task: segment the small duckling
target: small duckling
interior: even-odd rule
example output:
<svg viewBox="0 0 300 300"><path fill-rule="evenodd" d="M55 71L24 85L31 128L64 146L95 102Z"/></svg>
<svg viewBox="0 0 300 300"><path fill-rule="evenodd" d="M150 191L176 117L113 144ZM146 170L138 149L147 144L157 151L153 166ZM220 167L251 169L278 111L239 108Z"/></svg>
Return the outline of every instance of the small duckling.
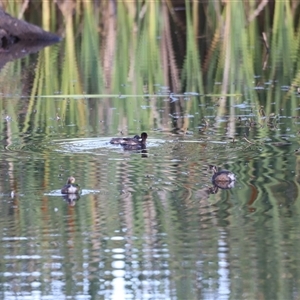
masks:
<svg viewBox="0 0 300 300"><path fill-rule="evenodd" d="M210 166L214 173L212 177L212 180L213 184L222 189L226 189L234 187L234 183L236 179L235 174L227 170L224 170L218 171L216 166Z"/></svg>
<svg viewBox="0 0 300 300"><path fill-rule="evenodd" d="M124 146L133 145L144 145L148 136L146 132L144 132L141 134L141 138L140 136L136 135L132 138L115 138L111 139L110 143L112 144L116 144Z"/></svg>
<svg viewBox="0 0 300 300"><path fill-rule="evenodd" d="M121 144L124 150L146 150L146 145L147 133L143 132L138 140L138 143L134 142L136 141L131 141L125 144Z"/></svg>
<svg viewBox="0 0 300 300"><path fill-rule="evenodd" d="M78 194L80 192L80 188L78 184L75 184L75 178L72 176L68 178L66 185L65 185L62 187L61 192L63 194Z"/></svg>

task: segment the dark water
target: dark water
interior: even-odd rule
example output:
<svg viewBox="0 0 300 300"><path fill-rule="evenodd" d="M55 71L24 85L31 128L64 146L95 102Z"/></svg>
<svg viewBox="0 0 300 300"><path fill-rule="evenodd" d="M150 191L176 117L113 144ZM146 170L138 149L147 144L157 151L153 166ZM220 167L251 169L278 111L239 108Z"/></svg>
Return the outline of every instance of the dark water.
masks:
<svg viewBox="0 0 300 300"><path fill-rule="evenodd" d="M252 96L265 99L268 83L261 89L248 90L241 96L229 96L223 100L213 96L204 96L189 90L179 95L170 94L170 89L157 79L156 92L164 96L136 94L134 86L120 88L121 95L104 97L30 98L27 93L25 99L19 98L22 91L15 92L21 78L10 77L8 68L1 70L7 89L1 94L0 201L1 214L0 271L0 287L1 299L213 299L299 299L300 262L298 253L300 245L299 224L299 130L298 107L287 104L283 108L275 100L262 108L254 104ZM149 137L146 151L124 151L121 147L109 145L110 138L122 134L130 136L146 131ZM213 190L211 165L230 170L237 178L234 188ZM62 197L59 191L71 174L82 187L81 197ZM286 82L277 82L277 97L285 97L291 87L285 88ZM43 50L56 57L57 46ZM30 111L30 104L24 112L23 103L31 103L36 109ZM88 94L97 94L91 87ZM37 55L30 57L35 62Z"/></svg>
<svg viewBox="0 0 300 300"><path fill-rule="evenodd" d="M255 299L290 299L298 283L298 246L300 242L298 231L299 222L298 175L295 169L298 159L298 123L289 115L280 116L276 129L269 127L265 118L258 120L262 125L248 123L245 108L235 107L236 117L232 122L225 116L220 121L213 113L213 108L208 108L207 123L198 125L191 116L189 133L172 133L172 127L167 130L151 127L147 129L149 136L147 153L128 151L108 143L112 136L96 133L81 137L80 130L76 128L71 135L67 132L72 123L61 124L58 132L23 136L3 137L3 147L1 151L1 228L1 291L3 299L129 299ZM231 171L238 177L234 188L209 194L208 190L212 185L209 164L215 164ZM63 199L59 191L69 175L74 175L84 191L79 199ZM234 126L237 133L234 141L226 135L230 126ZM104 131L111 128L110 123L102 123ZM259 136L260 125L264 127L265 135ZM7 126L16 122L9 119ZM243 138L246 131L248 142Z"/></svg>

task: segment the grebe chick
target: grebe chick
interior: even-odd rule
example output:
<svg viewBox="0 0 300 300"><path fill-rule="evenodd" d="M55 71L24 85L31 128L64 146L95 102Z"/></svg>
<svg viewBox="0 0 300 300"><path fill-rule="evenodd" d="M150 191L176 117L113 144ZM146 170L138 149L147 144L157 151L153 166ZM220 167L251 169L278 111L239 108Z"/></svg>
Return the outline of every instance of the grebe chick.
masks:
<svg viewBox="0 0 300 300"><path fill-rule="evenodd" d="M75 179L72 175L71 177L69 177L66 184L62 187L61 192L63 194L78 194L80 192L80 188L78 184L75 184Z"/></svg>
<svg viewBox="0 0 300 300"><path fill-rule="evenodd" d="M214 173L212 177L212 183L218 187L222 189L226 189L234 187L234 183L236 179L236 175L231 172L227 170L224 170L218 171L216 166L210 166Z"/></svg>
<svg viewBox="0 0 300 300"><path fill-rule="evenodd" d="M141 134L141 138L139 135L136 135L132 138L114 138L110 140L111 145L112 144L115 144L124 146L133 145L144 145L146 144L146 140L148 136L146 132L144 132Z"/></svg>

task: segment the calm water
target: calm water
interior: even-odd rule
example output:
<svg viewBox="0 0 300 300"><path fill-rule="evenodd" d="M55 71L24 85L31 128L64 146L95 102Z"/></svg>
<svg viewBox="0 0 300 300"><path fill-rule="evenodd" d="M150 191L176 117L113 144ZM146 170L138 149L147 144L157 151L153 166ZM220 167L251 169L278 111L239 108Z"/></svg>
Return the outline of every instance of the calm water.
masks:
<svg viewBox="0 0 300 300"><path fill-rule="evenodd" d="M149 139L147 153L131 152L109 145L110 135L98 133L82 138L79 129L75 129L72 134L68 133L71 123L60 124L59 131L46 134L28 134L21 136L3 137L3 146L1 152L1 228L1 291L3 299L131 299L253 299L261 296L266 299L289 299L298 285L299 214L297 160L298 137L297 133L299 125L289 116L279 117L276 129L268 127L265 119L259 120L267 134L261 138L257 132L259 124L250 129L248 124L238 119L249 108L245 102L242 108L235 108L237 118L232 124L238 133L234 142L225 136L230 124L224 119L217 123L211 99L207 99L207 124L194 123L195 117L189 116L189 134L172 134L171 125L167 131L157 127L147 128ZM208 164L214 164L233 171L238 179L234 188L209 195L208 188L212 186ZM80 199L62 199L59 190L69 175L75 175L83 190ZM101 123L103 132L112 128L108 120ZM248 132L248 142L243 139L243 132ZM119 111L111 107L112 115L117 115ZM13 126L14 119L7 121L7 126ZM153 112L150 104L146 111ZM33 175L27 179L27 172Z"/></svg>
<svg viewBox="0 0 300 300"><path fill-rule="evenodd" d="M170 89L158 78L154 85L156 94L144 96L136 92L134 84L126 86L121 82L118 88L120 95L102 97L32 98L25 91L23 100L15 88L24 83L23 78L14 78L10 72L18 62L11 62L2 70L1 121L0 176L1 239L0 246L0 299L144 299L299 299L300 264L299 253L300 242L299 165L299 130L298 107L287 104L289 89L285 80L278 81L270 88L268 82L260 89L245 89L245 94L225 97L199 95L192 90L178 95L169 95ZM132 136L145 130L149 137L145 153L124 150L108 143L111 137L125 135ZM231 171L238 177L233 188L210 193L212 173L208 167L212 164ZM75 176L83 191L80 198L63 198L59 192L69 175ZM286 100L284 107L266 99L268 90L273 88L275 96ZM55 58L60 47L65 46L65 41L42 51ZM97 94L98 90L81 82L88 94ZM254 104L253 98L263 99L264 108ZM36 62L38 55L30 55L32 63ZM80 53L81 49L76 43L74 50ZM93 60L86 60L87 65L93 64Z"/></svg>

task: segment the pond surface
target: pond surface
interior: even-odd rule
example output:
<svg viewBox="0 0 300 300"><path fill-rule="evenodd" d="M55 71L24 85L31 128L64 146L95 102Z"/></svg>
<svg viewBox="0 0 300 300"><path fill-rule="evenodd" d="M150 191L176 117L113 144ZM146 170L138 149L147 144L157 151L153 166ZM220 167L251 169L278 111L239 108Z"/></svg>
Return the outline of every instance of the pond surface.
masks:
<svg viewBox="0 0 300 300"><path fill-rule="evenodd" d="M284 75L275 81L264 77L253 77L254 85L235 88L235 83L222 95L219 81L206 81L202 91L197 88L176 92L161 78L146 78L142 84L139 77L128 84L126 73L107 88L103 82L99 86L81 76L81 82L75 73L65 74L64 61L60 60L58 78L62 81L61 86L55 84L56 75L48 74L48 81L43 85L43 73L52 68L44 62L52 61L72 43L67 38L63 41L23 60L8 63L0 72L2 88L1 93L0 204L1 211L0 264L0 299L183 299L298 299L300 276L299 250L300 246L299 159L299 96ZM109 144L111 137L133 136L144 131L148 133L147 148L143 151L125 151L122 147ZM228 189L213 189L211 165L232 171L237 179L233 187ZM61 196L60 190L69 176L74 176L82 191L80 196ZM99 61L88 56L77 65L81 75ZM84 52L76 41L73 45L77 58ZM25 81L18 69L19 64L24 67ZM94 73L89 73L90 79L95 79ZM131 64L125 58L123 64Z"/></svg>
<svg viewBox="0 0 300 300"><path fill-rule="evenodd" d="M74 299L199 299L252 299L262 292L266 299L288 299L293 286L298 280L299 213L297 159L299 125L291 112L274 120L267 120L264 116L251 125L248 120L253 117L244 112L250 109L245 101L241 107L234 107L236 118L217 120L212 102L208 97L206 122L202 124L194 123L194 117L189 116L189 132L172 133L172 128L147 127L148 136L147 153L124 151L121 147L108 144L112 135L97 133L81 137L82 128L68 133L69 126L79 128L69 121L59 124L59 132L21 136L4 137L0 161L2 166L1 211L2 236L0 245L2 266L1 277L3 299L63 298ZM210 163L228 169L238 177L234 187L211 195L208 188L212 187ZM83 191L79 199L60 196L60 190L69 175L75 176ZM229 126L236 127L235 140L228 138ZM104 131L112 126L104 120L101 124ZM16 120L3 121L10 127ZM112 115L117 115L119 110L111 108ZM153 114L152 105L146 109ZM136 106L137 115L142 108ZM139 132L131 131L129 136ZM262 130L266 136L259 136Z"/></svg>

